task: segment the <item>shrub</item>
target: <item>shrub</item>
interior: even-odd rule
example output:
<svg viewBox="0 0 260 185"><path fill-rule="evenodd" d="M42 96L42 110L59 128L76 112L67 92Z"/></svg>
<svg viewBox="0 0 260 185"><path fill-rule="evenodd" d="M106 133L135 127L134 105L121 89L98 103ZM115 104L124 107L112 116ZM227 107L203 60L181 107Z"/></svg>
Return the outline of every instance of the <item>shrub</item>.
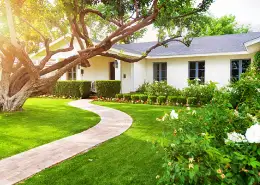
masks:
<svg viewBox="0 0 260 185"><path fill-rule="evenodd" d="M151 96L162 96L175 95L173 94L177 92L177 91L178 90L173 87L169 85L168 85L166 81L156 81L150 84L146 85L146 93Z"/></svg>
<svg viewBox="0 0 260 185"><path fill-rule="evenodd" d="M148 96L146 95L139 95L139 98L142 102L146 102L148 98Z"/></svg>
<svg viewBox="0 0 260 185"><path fill-rule="evenodd" d="M52 94L58 97L63 97L65 96L67 98L88 98L90 94L91 90L91 82L89 81L58 81L54 87Z"/></svg>
<svg viewBox="0 0 260 185"><path fill-rule="evenodd" d="M260 132L259 125L260 114L259 110L260 106L260 74L256 68L252 68L242 76L241 79L233 84L228 88L223 88L216 91L210 104L205 105L205 108L192 110L180 111L177 119L166 120L167 124L173 128L169 130L169 134L165 134L168 138L168 146L164 149L166 152L163 175L159 179L159 184L168 184L193 185L197 184L204 185L215 185L222 184L231 185L235 184L246 185L250 184L255 185L260 184L259 172L260 166L260 153L259 146L260 142L259 137Z"/></svg>
<svg viewBox="0 0 260 185"><path fill-rule="evenodd" d="M198 99L195 97L188 97L187 99L187 103L190 105L197 105L198 103Z"/></svg>
<svg viewBox="0 0 260 185"><path fill-rule="evenodd" d="M184 88L183 91L183 96L187 97L185 98L192 97L196 97L200 103L201 102L203 101L203 104L209 103L212 99L215 92L217 88L216 83L212 82L207 83L203 85L196 83L199 81L192 81L193 82L192 84L190 80L189 83L189 87Z"/></svg>
<svg viewBox="0 0 260 185"><path fill-rule="evenodd" d="M116 94L120 93L121 87L121 81L115 80L101 80L99 81L95 81L96 88L97 94L97 96L106 97L110 98L115 97Z"/></svg>
<svg viewBox="0 0 260 185"><path fill-rule="evenodd" d="M158 104L160 104L161 105L166 103L166 96L158 96L157 99Z"/></svg>
<svg viewBox="0 0 260 185"><path fill-rule="evenodd" d="M178 96L180 97L177 97L177 102L180 104L185 105L187 102L186 98L182 96Z"/></svg>
<svg viewBox="0 0 260 185"><path fill-rule="evenodd" d="M135 95L131 95L131 97L132 101L137 102L135 101L139 100L139 95L133 94Z"/></svg>
<svg viewBox="0 0 260 185"><path fill-rule="evenodd" d="M148 102L149 104L153 104L156 103L157 97L158 96L148 96Z"/></svg>
<svg viewBox="0 0 260 185"><path fill-rule="evenodd" d="M167 99L168 104L172 105L177 103L177 96L168 96Z"/></svg>
<svg viewBox="0 0 260 185"><path fill-rule="evenodd" d="M115 97L119 99L122 99L123 98L123 94L116 94L116 96Z"/></svg>
<svg viewBox="0 0 260 185"><path fill-rule="evenodd" d="M141 85L140 85L136 91L136 92L141 93L145 93L147 90L146 89L149 84L148 82L145 82Z"/></svg>
<svg viewBox="0 0 260 185"><path fill-rule="evenodd" d="M129 94L123 94L123 97L125 101L130 101L131 99L131 95Z"/></svg>

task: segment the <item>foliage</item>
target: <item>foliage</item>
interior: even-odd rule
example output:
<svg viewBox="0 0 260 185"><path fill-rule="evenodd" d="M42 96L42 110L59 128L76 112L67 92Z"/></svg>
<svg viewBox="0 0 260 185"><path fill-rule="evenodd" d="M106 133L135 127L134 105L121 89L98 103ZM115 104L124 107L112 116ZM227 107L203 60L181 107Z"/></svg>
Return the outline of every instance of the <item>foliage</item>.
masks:
<svg viewBox="0 0 260 185"><path fill-rule="evenodd" d="M164 165L165 170L162 177L159 180L159 184L194 184L206 185L210 184L214 185L221 184L229 185L234 184L249 185L247 184L255 185L260 183L260 176L259 172L260 164L260 157L259 142L260 130L254 130L256 126L259 129L260 109L260 74L257 68L252 64L249 70L242 76L240 80L234 83L229 87L215 91L211 104L207 105L202 109L179 111L179 119L166 120L167 125L171 125L173 131L165 135L171 140L165 149L166 153ZM251 143L248 136L251 131L252 137L259 137L255 139L256 143ZM242 137L241 139L235 138L231 139L230 136L235 137Z"/></svg>
<svg viewBox="0 0 260 185"><path fill-rule="evenodd" d="M125 96L122 94L116 94L116 96L115 97L119 99L121 99Z"/></svg>
<svg viewBox="0 0 260 185"><path fill-rule="evenodd" d="M160 105L165 104L167 99L166 96L158 96L157 99L158 104Z"/></svg>
<svg viewBox="0 0 260 185"><path fill-rule="evenodd" d="M123 97L125 101L130 101L131 99L131 95L129 94L123 94Z"/></svg>
<svg viewBox="0 0 260 185"><path fill-rule="evenodd" d="M190 86L183 89L183 95L186 97L196 97L200 103L201 102L203 104L209 103L212 99L215 91L216 91L217 88L216 83L212 82L206 83L202 85L198 83L195 82L197 81L193 81L193 83L191 82L189 82Z"/></svg>
<svg viewBox="0 0 260 185"><path fill-rule="evenodd" d="M89 97L91 88L91 82L89 81L58 81L55 86L53 90L52 94L58 97L75 98L85 98Z"/></svg>
<svg viewBox="0 0 260 185"><path fill-rule="evenodd" d="M148 97L147 95L142 94L140 95L139 96L140 101L145 102L147 101Z"/></svg>
<svg viewBox="0 0 260 185"><path fill-rule="evenodd" d="M131 99L133 102L137 102L135 101L139 100L139 95L131 95Z"/></svg>
<svg viewBox="0 0 260 185"><path fill-rule="evenodd" d="M246 33L249 31L250 27L247 25L239 25L236 21L236 17L232 15L226 15L219 18L212 17L210 16L206 16L204 17L205 21L205 24L201 26L200 35L201 36L207 36L222 35L229 34Z"/></svg>
<svg viewBox="0 0 260 185"><path fill-rule="evenodd" d="M177 102L182 105L186 105L187 101L186 97L180 96L177 97Z"/></svg>
<svg viewBox="0 0 260 185"><path fill-rule="evenodd" d="M187 103L190 105L196 105L194 106L198 105L198 99L195 97L188 97L187 99Z"/></svg>
<svg viewBox="0 0 260 185"><path fill-rule="evenodd" d="M169 85L168 85L166 81L155 81L155 82L148 84L145 85L145 91L148 95L157 96L163 96L174 95L178 95L179 93L179 91L173 87Z"/></svg>
<svg viewBox="0 0 260 185"><path fill-rule="evenodd" d="M100 81L95 81L96 89L98 98L99 97L115 97L116 94L120 93L121 87L121 81L115 80L98 80Z"/></svg>
<svg viewBox="0 0 260 185"><path fill-rule="evenodd" d="M157 96L153 96L152 95L148 96L148 103L151 104L155 104L157 100Z"/></svg>
<svg viewBox="0 0 260 185"><path fill-rule="evenodd" d="M179 97L175 96L168 96L167 98L167 102L172 105L177 103L177 98Z"/></svg>
<svg viewBox="0 0 260 185"><path fill-rule="evenodd" d="M144 83L140 85L136 91L138 93L145 93L146 91L146 89L149 84L149 82L144 82Z"/></svg>

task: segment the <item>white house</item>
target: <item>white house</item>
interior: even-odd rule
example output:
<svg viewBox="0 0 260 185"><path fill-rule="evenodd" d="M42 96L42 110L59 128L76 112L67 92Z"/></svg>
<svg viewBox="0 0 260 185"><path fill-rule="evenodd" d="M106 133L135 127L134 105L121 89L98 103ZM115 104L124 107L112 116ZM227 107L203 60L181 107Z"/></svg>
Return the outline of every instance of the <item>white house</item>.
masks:
<svg viewBox="0 0 260 185"><path fill-rule="evenodd" d="M220 87L228 84L232 78L239 78L253 60L254 53L260 50L260 32L250 32L252 33L217 36L211 36L194 38L189 48L178 42L169 43L168 48L160 47L152 51L147 58L135 63L128 63L110 58L99 56L94 57L90 59L91 67L87 68L80 66L76 67L63 76L60 80L88 80L92 81L99 80L121 80L122 84L122 92L125 93L135 91L139 86L145 82L149 82L165 80L171 85L177 88L183 88L187 86L187 79L200 78L203 82L212 81L217 82ZM145 42L143 43L136 43L121 45L116 45L110 50L117 53L122 52L126 55L140 57L145 50L155 44L155 42ZM69 56L76 54L79 49L77 42L75 42L73 51L56 55L52 58L52 62L58 61ZM51 47L65 47L68 45L70 38L66 36L52 43ZM43 50L33 56L34 61L38 60L43 56Z"/></svg>

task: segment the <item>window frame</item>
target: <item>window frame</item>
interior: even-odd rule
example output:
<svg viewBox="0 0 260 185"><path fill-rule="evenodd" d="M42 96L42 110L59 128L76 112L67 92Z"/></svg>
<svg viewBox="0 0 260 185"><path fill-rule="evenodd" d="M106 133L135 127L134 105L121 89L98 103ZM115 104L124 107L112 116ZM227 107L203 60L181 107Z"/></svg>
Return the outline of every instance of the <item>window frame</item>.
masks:
<svg viewBox="0 0 260 185"><path fill-rule="evenodd" d="M243 59L231 59L230 62L230 80L233 81L235 79L232 75L233 67L232 62L236 61L240 62L238 64L238 79L235 80L240 80L241 76L244 72L243 71L243 61L249 60L247 61L249 61L249 65L250 65L252 61L251 58L245 58ZM247 67L246 71L248 69Z"/></svg>
<svg viewBox="0 0 260 185"><path fill-rule="evenodd" d="M69 70L68 69L67 76L67 80L72 81L78 80L77 79L77 66L74 67ZM69 79L69 75L71 72L71 77L73 78ZM74 76L75 74L75 78L74 80Z"/></svg>
<svg viewBox="0 0 260 185"><path fill-rule="evenodd" d="M200 60L198 61L188 61L188 79L191 80L191 75L190 77L191 73L190 74L191 70L191 63L195 63L195 78L192 80L196 79L200 79L202 83L205 83L205 77L206 65L206 61L204 60ZM199 67L199 63L200 63L203 62L204 64L204 73L203 82L199 77L199 69L200 71Z"/></svg>
<svg viewBox="0 0 260 185"><path fill-rule="evenodd" d="M168 74L167 70L168 72L168 66L167 62L153 62L153 80L155 81L167 81L168 78L167 78ZM158 70L159 74L159 79L157 80L155 77L155 65L159 65L159 72ZM166 72L166 76L165 77L166 79L164 79L163 79L162 75L162 71L165 71ZM165 64L166 64L166 70L162 70L162 65Z"/></svg>

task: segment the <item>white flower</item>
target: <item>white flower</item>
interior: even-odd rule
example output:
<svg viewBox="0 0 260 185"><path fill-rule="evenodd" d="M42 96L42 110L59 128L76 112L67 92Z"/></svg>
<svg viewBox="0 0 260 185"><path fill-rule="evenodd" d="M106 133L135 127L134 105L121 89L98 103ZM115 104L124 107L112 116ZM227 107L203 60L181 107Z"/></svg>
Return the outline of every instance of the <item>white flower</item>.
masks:
<svg viewBox="0 0 260 185"><path fill-rule="evenodd" d="M172 110L170 115L171 119L178 119L178 114L174 111L176 110Z"/></svg>
<svg viewBox="0 0 260 185"><path fill-rule="evenodd" d="M234 132L230 133L227 134L228 138L224 141L226 142L230 142L229 141L238 143L241 142L247 142L247 140L245 136L241 134Z"/></svg>
<svg viewBox="0 0 260 185"><path fill-rule="evenodd" d="M250 115L252 114L247 113L247 115L253 122L254 123L258 123L258 121L256 117L257 116Z"/></svg>
<svg viewBox="0 0 260 185"><path fill-rule="evenodd" d="M167 114L165 114L162 119L162 121L164 121L170 116Z"/></svg>
<svg viewBox="0 0 260 185"><path fill-rule="evenodd" d="M245 133L246 139L247 139L249 143L260 143L260 125L258 124L256 124L247 129L246 134Z"/></svg>
<svg viewBox="0 0 260 185"><path fill-rule="evenodd" d="M187 107L188 112L190 110L192 109L189 107Z"/></svg>
<svg viewBox="0 0 260 185"><path fill-rule="evenodd" d="M239 112L236 110L234 110L234 115L237 117L239 117Z"/></svg>

